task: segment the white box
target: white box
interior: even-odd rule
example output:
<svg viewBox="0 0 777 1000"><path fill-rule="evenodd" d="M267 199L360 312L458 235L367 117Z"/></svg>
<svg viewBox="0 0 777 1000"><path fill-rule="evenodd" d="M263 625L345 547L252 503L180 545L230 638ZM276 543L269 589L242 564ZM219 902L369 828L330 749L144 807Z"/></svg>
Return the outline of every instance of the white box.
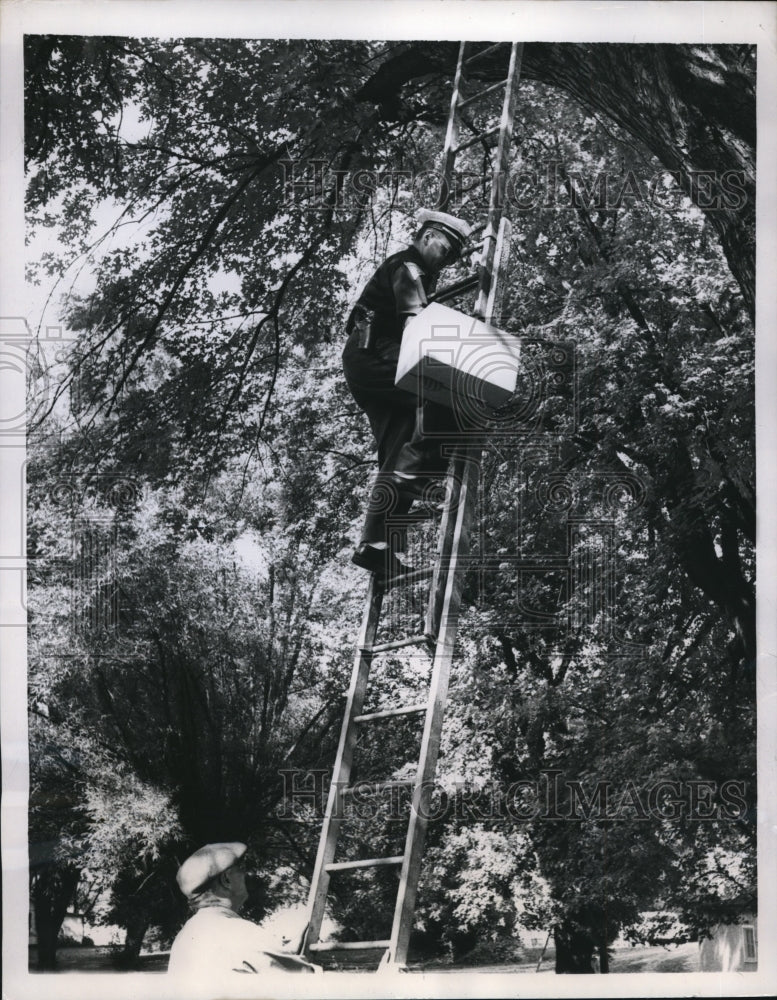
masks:
<svg viewBox="0 0 777 1000"><path fill-rule="evenodd" d="M515 392L520 364L520 342L515 336L439 303L432 303L409 321L404 330L395 381L397 386L418 396L454 408L456 399L476 400L495 408L506 403Z"/></svg>

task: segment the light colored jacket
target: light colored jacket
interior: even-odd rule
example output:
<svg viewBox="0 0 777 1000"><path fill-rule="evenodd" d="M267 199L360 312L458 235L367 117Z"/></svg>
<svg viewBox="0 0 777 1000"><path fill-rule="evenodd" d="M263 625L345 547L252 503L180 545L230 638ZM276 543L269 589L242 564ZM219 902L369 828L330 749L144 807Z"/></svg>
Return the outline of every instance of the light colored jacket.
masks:
<svg viewBox="0 0 777 1000"><path fill-rule="evenodd" d="M267 932L251 921L242 918L225 902L220 905L216 903L202 907L188 920L174 940L170 954L168 974L176 977L182 984L188 983L200 993L210 985L223 989L229 985L247 985L245 976L271 972L291 971L318 972L318 968L295 956L276 953Z"/></svg>

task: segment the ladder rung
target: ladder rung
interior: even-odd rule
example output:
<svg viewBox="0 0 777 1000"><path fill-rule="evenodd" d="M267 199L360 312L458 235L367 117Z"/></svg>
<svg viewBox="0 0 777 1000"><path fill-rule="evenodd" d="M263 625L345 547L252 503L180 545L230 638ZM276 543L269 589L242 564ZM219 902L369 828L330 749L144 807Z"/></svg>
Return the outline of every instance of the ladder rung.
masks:
<svg viewBox="0 0 777 1000"><path fill-rule="evenodd" d="M426 642L426 634L419 634L397 640L376 644L370 648L368 647L362 651L371 652L374 654L387 652L392 650L410 646L422 644Z"/></svg>
<svg viewBox="0 0 777 1000"><path fill-rule="evenodd" d="M407 526L433 520L443 513L442 509L437 509L432 505L420 507L403 515L400 522L403 526Z"/></svg>
<svg viewBox="0 0 777 1000"><path fill-rule="evenodd" d="M397 788L407 788L415 786L415 778L412 779L390 780L368 784L350 786L342 789L341 795L345 796L353 794L357 791L361 794L377 794L382 791Z"/></svg>
<svg viewBox="0 0 777 1000"><path fill-rule="evenodd" d="M477 286L479 279L479 273L475 273L464 278L441 289L432 297L430 301L437 302L442 302L459 295L464 294Z"/></svg>
<svg viewBox="0 0 777 1000"><path fill-rule="evenodd" d="M365 868L394 866L402 864L404 858L402 855L383 858L364 859L353 861L332 863L325 866L325 871L330 872L341 871Z"/></svg>
<svg viewBox="0 0 777 1000"><path fill-rule="evenodd" d="M496 50L497 49L510 44L509 42L502 42L493 44L483 49L464 60L464 65L468 65L480 58Z"/></svg>
<svg viewBox="0 0 777 1000"><path fill-rule="evenodd" d="M428 702L418 704L360 715L354 717L353 722L358 723L362 723L397 716L425 712L428 707Z"/></svg>
<svg viewBox="0 0 777 1000"><path fill-rule="evenodd" d="M460 110L481 99L491 93L503 87L508 83L508 79L506 78L491 85L468 98L458 103L458 107Z"/></svg>
<svg viewBox="0 0 777 1000"><path fill-rule="evenodd" d="M477 135L471 139L455 147L455 152L457 153L472 146L481 141L493 135L499 134L500 126L495 126L486 131Z"/></svg>
<svg viewBox="0 0 777 1000"><path fill-rule="evenodd" d="M318 942L307 947L310 952L328 952L344 950L348 951L359 950L386 949L390 946L390 940L376 940L374 941L327 942L322 943Z"/></svg>
<svg viewBox="0 0 777 1000"><path fill-rule="evenodd" d="M424 581L432 577L434 572L434 567L429 566L381 580L380 582L384 590L399 584L411 584Z"/></svg>

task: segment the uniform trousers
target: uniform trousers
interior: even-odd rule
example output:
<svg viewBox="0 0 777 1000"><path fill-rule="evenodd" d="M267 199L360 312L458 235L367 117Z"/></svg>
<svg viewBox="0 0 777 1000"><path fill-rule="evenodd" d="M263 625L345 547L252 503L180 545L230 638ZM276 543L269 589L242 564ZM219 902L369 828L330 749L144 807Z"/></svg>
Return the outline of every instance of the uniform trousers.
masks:
<svg viewBox="0 0 777 1000"><path fill-rule="evenodd" d="M419 402L416 396L394 385L400 345L389 338L376 337L368 348L359 347L359 334L355 329L349 337L343 353L343 367L351 394L368 419L377 444L379 471L372 489L361 538L362 543L389 542L392 549L400 551L405 547L401 518L409 509L413 497L398 489L392 473L399 472L418 477L422 483L441 476L446 472L450 445L454 439L457 426L452 410L427 400ZM388 537L387 517L397 518L401 526L392 529L392 538Z"/></svg>

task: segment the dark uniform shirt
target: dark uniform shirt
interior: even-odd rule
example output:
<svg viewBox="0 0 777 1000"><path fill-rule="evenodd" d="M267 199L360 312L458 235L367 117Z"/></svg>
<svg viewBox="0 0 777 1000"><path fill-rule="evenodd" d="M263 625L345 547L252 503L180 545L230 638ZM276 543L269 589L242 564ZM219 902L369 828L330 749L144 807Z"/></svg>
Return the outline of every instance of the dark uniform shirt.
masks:
<svg viewBox="0 0 777 1000"><path fill-rule="evenodd" d="M381 264L362 291L349 317L347 328L349 334L357 321L367 321L372 339L387 339L397 343L401 342L403 329L407 319L420 313L427 303L427 296L434 288L434 277L425 270L423 260L415 247L411 246L391 256Z"/></svg>
<svg viewBox="0 0 777 1000"><path fill-rule="evenodd" d="M385 479L396 471L429 474L437 474L445 469L448 459L442 455L440 435L435 433L424 440L420 427L432 427L436 433L439 422L431 405L424 403L423 417L419 418L419 400L416 394L396 387L395 379L403 332L407 319L422 312L435 286L436 277L428 272L417 249L411 246L389 257L374 273L358 297L347 322L348 339L343 352L343 365L349 389L360 408L366 413L377 444L380 473L371 498L362 534L362 543L387 543L387 511L392 508L394 516L402 516L410 506L409 495L399 496L393 506L387 499L396 487ZM401 550L403 543L398 541L395 527L394 544ZM449 422L448 411L437 408Z"/></svg>

